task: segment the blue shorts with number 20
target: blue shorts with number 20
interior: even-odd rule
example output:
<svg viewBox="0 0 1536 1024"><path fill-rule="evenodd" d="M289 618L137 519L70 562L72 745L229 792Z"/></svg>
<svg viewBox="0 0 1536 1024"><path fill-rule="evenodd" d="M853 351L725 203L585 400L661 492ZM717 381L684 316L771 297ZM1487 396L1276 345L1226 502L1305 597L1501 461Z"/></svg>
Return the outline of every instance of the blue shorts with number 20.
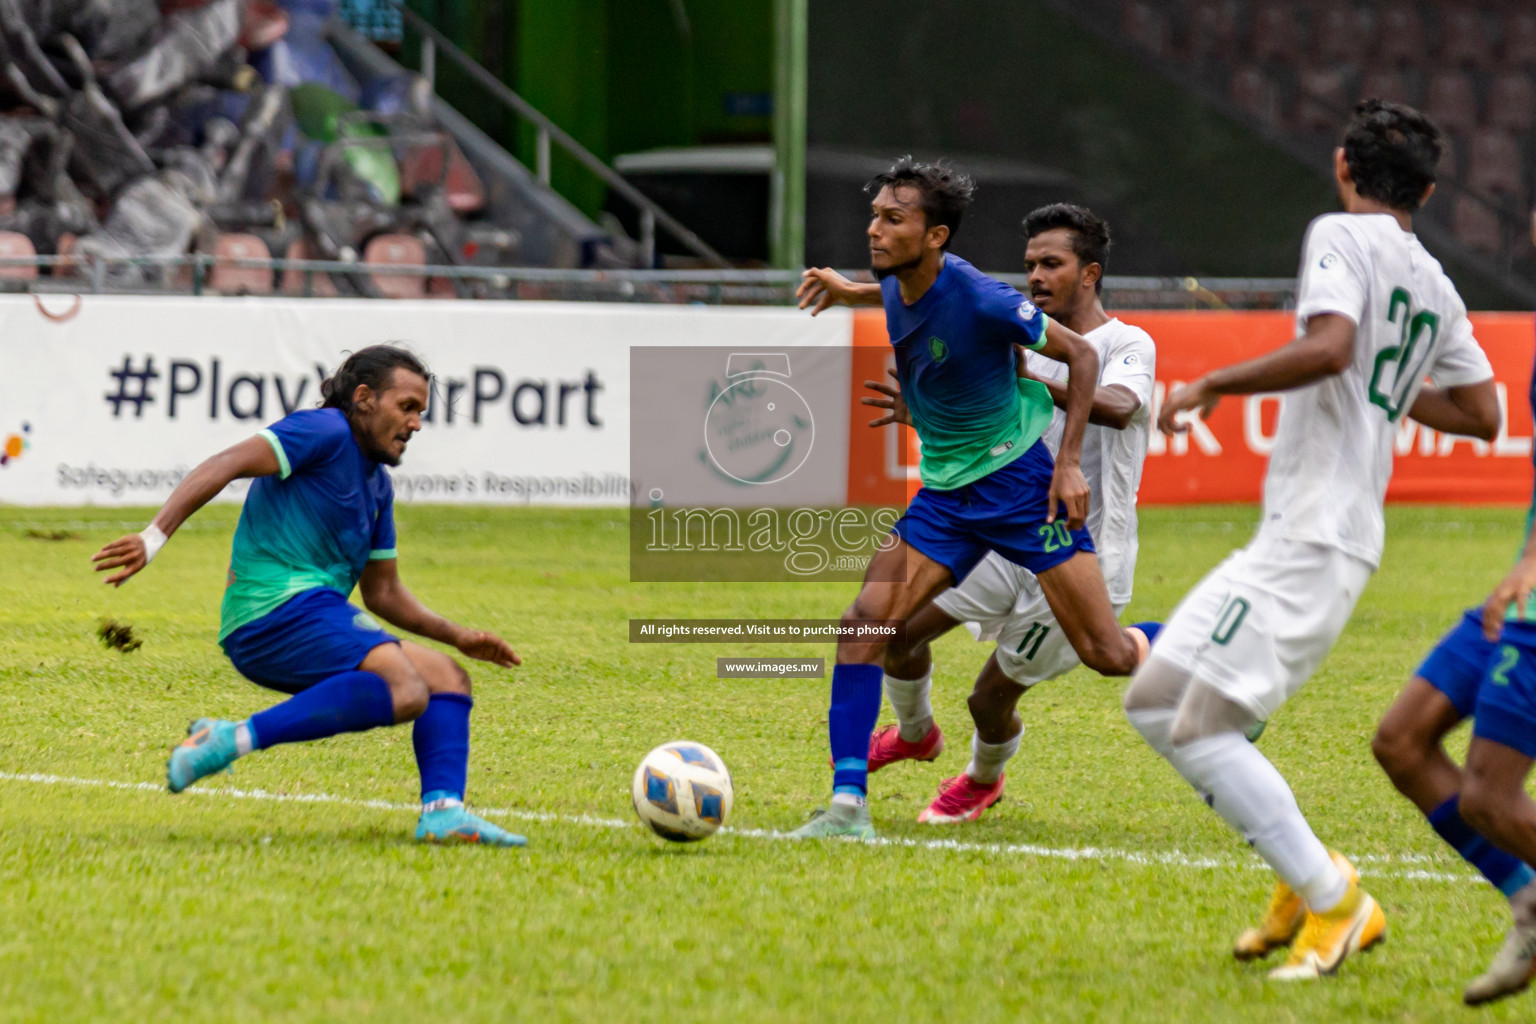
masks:
<svg viewBox="0 0 1536 1024"><path fill-rule="evenodd" d="M1047 523L1049 489L1055 465L1045 442L1039 440L1013 462L972 483L952 490L939 491L924 487L913 498L905 514L895 525L896 532L913 548L950 569L958 584L991 549L1019 566L1038 574L1061 564L1079 552L1095 550L1087 528L1069 532L1064 510L1059 510L1055 523Z"/></svg>

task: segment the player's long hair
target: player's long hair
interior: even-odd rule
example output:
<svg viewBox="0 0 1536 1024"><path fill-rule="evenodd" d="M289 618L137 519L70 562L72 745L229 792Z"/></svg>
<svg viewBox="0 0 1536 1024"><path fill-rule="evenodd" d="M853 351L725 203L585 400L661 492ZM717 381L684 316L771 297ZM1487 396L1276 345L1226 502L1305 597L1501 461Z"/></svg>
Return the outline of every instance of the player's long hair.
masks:
<svg viewBox="0 0 1536 1024"><path fill-rule="evenodd" d="M366 385L375 392L382 392L389 386L395 369L404 369L423 378L430 384L433 377L420 359L405 349L394 345L381 344L365 347L351 354L334 373L321 384L322 408L338 408L350 417L353 410L353 397L359 385Z"/></svg>

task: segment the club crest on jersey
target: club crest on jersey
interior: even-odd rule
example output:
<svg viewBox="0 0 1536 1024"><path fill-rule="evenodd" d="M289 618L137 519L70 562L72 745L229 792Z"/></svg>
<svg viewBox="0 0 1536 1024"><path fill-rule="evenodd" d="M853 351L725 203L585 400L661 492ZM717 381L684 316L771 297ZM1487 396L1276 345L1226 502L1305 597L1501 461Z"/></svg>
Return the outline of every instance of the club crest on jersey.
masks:
<svg viewBox="0 0 1536 1024"><path fill-rule="evenodd" d="M930 353L935 362L942 362L947 356L949 351L945 342L936 336L931 336L928 342Z"/></svg>
<svg viewBox="0 0 1536 1024"><path fill-rule="evenodd" d="M1339 259L1337 255L1331 252L1324 255L1319 262L1319 267L1324 270L1328 270L1334 267L1338 263Z"/></svg>
<svg viewBox="0 0 1536 1024"><path fill-rule="evenodd" d="M1020 304L1017 311L1019 317L1027 322L1033 320L1038 311L1037 307L1028 299L1023 299Z"/></svg>
<svg viewBox="0 0 1536 1024"><path fill-rule="evenodd" d="M1123 364L1127 366L1133 366L1139 364L1139 356L1135 353L1129 353L1123 360Z"/></svg>

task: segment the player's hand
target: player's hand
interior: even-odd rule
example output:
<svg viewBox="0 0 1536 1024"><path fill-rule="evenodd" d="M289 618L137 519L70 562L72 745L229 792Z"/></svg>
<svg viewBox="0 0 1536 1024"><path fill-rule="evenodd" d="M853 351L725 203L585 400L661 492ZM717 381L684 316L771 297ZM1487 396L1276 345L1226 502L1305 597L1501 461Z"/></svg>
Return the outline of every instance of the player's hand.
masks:
<svg viewBox="0 0 1536 1024"><path fill-rule="evenodd" d="M1065 503L1067 511L1067 523L1069 530L1076 531L1083 527L1088 513L1090 489L1078 465L1058 463L1053 474L1048 495L1049 508L1046 523L1054 523L1059 504Z"/></svg>
<svg viewBox="0 0 1536 1024"><path fill-rule="evenodd" d="M899 384L891 385L875 381L866 380L863 387L877 392L885 397L866 396L860 399L861 404L890 410L889 414L869 422L869 427L878 427L894 423L899 423L911 426L909 411L900 391ZM888 373L894 381L898 379L896 368L889 368Z"/></svg>
<svg viewBox="0 0 1536 1024"><path fill-rule="evenodd" d="M1483 607L1482 620L1485 637L1490 642L1497 641L1505 620L1507 609L1511 603L1515 604L1517 613L1521 618L1525 617L1527 603L1532 591L1536 586L1536 560L1522 557L1494 590Z"/></svg>
<svg viewBox="0 0 1536 1024"><path fill-rule="evenodd" d="M1193 382L1175 388L1163 402L1158 419L1158 429L1168 435L1187 432L1190 428L1186 417L1178 419L1178 414L1197 409L1201 419L1208 419L1220 402L1221 396L1214 389L1207 378L1203 377Z"/></svg>
<svg viewBox="0 0 1536 1024"><path fill-rule="evenodd" d="M107 544L91 557L96 571L101 572L116 569L122 570L105 579L104 583L119 587L148 564L144 539L138 534L130 534Z"/></svg>
<svg viewBox="0 0 1536 1024"><path fill-rule="evenodd" d="M857 285L830 268L811 268L804 271L796 293L799 309L811 308L811 315L814 316L836 304L851 304Z"/></svg>
<svg viewBox="0 0 1536 1024"><path fill-rule="evenodd" d="M475 630L464 630L456 641L455 646L460 652L469 657L492 663L504 668L514 667L522 664L522 660L508 642L490 632Z"/></svg>

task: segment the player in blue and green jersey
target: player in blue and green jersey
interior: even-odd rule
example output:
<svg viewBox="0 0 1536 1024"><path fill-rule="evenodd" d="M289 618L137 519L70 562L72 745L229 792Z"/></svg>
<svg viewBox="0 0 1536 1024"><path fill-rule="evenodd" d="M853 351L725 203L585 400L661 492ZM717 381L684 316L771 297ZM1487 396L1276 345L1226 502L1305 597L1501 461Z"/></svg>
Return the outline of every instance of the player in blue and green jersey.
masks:
<svg viewBox="0 0 1536 1024"><path fill-rule="evenodd" d="M906 620L938 593L964 578L989 549L1034 573L1084 664L1106 675L1130 675L1147 649L1144 632L1119 627L1086 528L1088 489L1079 466L1081 445L1098 378L1098 358L1090 342L1049 318L1016 290L986 275L947 250L975 188L969 178L944 165L921 164L905 158L865 188L873 198L867 235L878 286L855 284L829 270L807 270L801 305L883 305L901 391L922 445L920 472L923 484L886 544L871 559L861 591L843 620ZM833 674L829 727L834 773L832 803L794 836L873 836L866 799L869 738L878 715L887 643L840 640ZM1064 431L1056 460L1041 439L1054 414L1053 396L1039 381L1019 379L1017 368L1026 348L1069 365Z"/></svg>
<svg viewBox="0 0 1536 1024"><path fill-rule="evenodd" d="M242 722L199 718L168 763L168 788L175 794L254 750L413 721L413 746L420 771L423 807L416 834L419 841L521 846L526 840L471 814L464 808L472 701L469 674L450 656L395 637L347 598L356 586L368 611L406 631L453 646L465 655L508 668L521 662L509 644L495 635L454 624L423 606L398 577L391 477L385 467L398 464L429 400L429 374L419 360L403 349L380 345L355 352L323 386L324 408L295 412L253 437L203 462L182 481L145 531L112 541L93 557L98 571L117 570L105 582L117 587L145 567L181 524L235 479L254 478L236 527L218 640L238 672L257 684L292 696Z"/></svg>
<svg viewBox="0 0 1536 1024"><path fill-rule="evenodd" d="M1514 922L1489 968L1465 988L1464 1001L1475 1006L1523 991L1536 975L1536 835L1536 805L1524 786L1536 756L1536 607L1529 600L1536 583L1536 494L1526 520L1526 540L1518 560L1481 608L1469 611L1427 658L1383 720L1372 747L1398 788L1425 811L1434 829L1508 898ZM1441 737L1468 715L1475 719L1464 770L1457 767L1440 745ZM1536 383L1533 379L1531 399L1536 410Z"/></svg>

